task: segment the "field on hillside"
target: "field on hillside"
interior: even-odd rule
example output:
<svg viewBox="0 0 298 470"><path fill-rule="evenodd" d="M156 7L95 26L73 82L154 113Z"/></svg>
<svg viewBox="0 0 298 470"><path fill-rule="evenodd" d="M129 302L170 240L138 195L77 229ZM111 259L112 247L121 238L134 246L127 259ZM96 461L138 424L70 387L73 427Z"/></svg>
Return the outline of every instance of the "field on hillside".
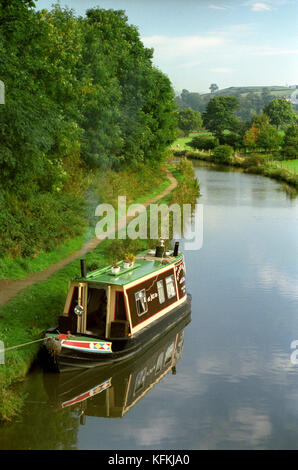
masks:
<svg viewBox="0 0 298 470"><path fill-rule="evenodd" d="M221 89L217 91L212 95L217 96L221 96L228 95L226 96L240 95L244 96L249 93L261 93L265 89L269 91L269 92L277 97L289 96L293 93L294 89L293 88L278 86L263 86L265 87L257 86L250 86L246 87L230 87L225 89ZM203 96L211 94L209 92ZM298 89L297 92L298 94Z"/></svg>

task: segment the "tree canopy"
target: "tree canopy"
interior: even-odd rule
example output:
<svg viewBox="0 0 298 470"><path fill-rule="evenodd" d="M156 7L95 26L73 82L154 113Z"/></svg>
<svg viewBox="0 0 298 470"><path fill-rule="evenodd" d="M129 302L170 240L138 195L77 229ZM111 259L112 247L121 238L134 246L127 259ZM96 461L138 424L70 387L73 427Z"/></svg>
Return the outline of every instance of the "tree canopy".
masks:
<svg viewBox="0 0 298 470"><path fill-rule="evenodd" d="M0 184L14 188L22 194L26 188L49 191L64 184L66 161L76 159L87 168L119 168L123 163L156 162L162 159L168 146L175 138L177 126L177 116L172 87L168 77L152 65L152 50L144 47L136 27L128 24L124 11L105 10L98 8L88 10L85 17L76 17L73 11L56 5L50 10L35 11L34 2L27 0L15 0L8 2L2 1L0 7L0 78L5 84L6 97L5 104L0 106Z"/></svg>
<svg viewBox="0 0 298 470"><path fill-rule="evenodd" d="M264 107L264 113L268 115L270 124L275 125L278 129L278 127L289 124L295 121L296 117L295 113L290 102L284 99L273 99L269 104Z"/></svg>
<svg viewBox="0 0 298 470"><path fill-rule="evenodd" d="M237 130L239 126L239 122L234 113L239 105L239 101L237 97L229 96L218 96L209 101L206 110L203 115L203 120L205 128L216 135L219 138L221 138L224 131L227 130L233 131Z"/></svg>
<svg viewBox="0 0 298 470"><path fill-rule="evenodd" d="M188 136L191 130L197 130L201 128L203 123L201 115L198 111L195 111L190 108L186 108L178 112L178 126L183 132L185 136Z"/></svg>

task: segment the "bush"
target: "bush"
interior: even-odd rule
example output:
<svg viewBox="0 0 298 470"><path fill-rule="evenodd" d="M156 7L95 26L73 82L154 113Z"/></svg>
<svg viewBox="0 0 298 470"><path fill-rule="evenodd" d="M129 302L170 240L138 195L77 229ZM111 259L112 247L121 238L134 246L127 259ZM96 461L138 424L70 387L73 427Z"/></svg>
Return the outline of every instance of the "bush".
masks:
<svg viewBox="0 0 298 470"><path fill-rule="evenodd" d="M231 158L233 154L234 151L232 147L228 145L218 145L218 146L214 148L213 155L213 160L218 163L227 163L231 162Z"/></svg>
<svg viewBox="0 0 298 470"><path fill-rule="evenodd" d="M82 198L76 198L68 193L61 194L45 193L37 193L32 195L28 200L21 201L10 195L6 195L0 205L0 224L2 228L2 233L0 245L1 251L1 257L9 256L14 257L30 257L35 256L44 251L48 251L52 250L61 243L71 238L82 234L86 226L84 204Z"/></svg>
<svg viewBox="0 0 298 470"><path fill-rule="evenodd" d="M245 158L242 164L242 167L246 168L246 169L254 167L254 168L262 166L266 164L269 158L263 155L253 153L246 157Z"/></svg>
<svg viewBox="0 0 298 470"><path fill-rule="evenodd" d="M209 135L203 135L205 134L194 137L188 145L193 148L195 149L207 151L214 149L218 144L218 140L214 137Z"/></svg>
<svg viewBox="0 0 298 470"><path fill-rule="evenodd" d="M243 146L242 139L240 135L232 132L223 135L221 141L222 139L222 144L231 146L232 147L235 149L239 149Z"/></svg>

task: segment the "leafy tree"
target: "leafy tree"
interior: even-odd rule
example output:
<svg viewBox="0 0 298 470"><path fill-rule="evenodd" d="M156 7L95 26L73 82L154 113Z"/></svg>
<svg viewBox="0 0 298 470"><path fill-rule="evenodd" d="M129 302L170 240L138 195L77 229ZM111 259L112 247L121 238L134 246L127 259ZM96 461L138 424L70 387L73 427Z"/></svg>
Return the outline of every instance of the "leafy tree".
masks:
<svg viewBox="0 0 298 470"><path fill-rule="evenodd" d="M266 152L267 151L275 151L279 149L282 143L283 139L283 138L275 127L269 124L268 125L261 128L259 134L258 139L258 143L259 147L264 148Z"/></svg>
<svg viewBox="0 0 298 470"><path fill-rule="evenodd" d="M259 128L253 123L251 127L245 132L243 139L243 143L244 147L250 150L256 149L259 135Z"/></svg>
<svg viewBox="0 0 298 470"><path fill-rule="evenodd" d="M214 83L212 83L209 88L211 93L213 93L219 89L218 85Z"/></svg>
<svg viewBox="0 0 298 470"><path fill-rule="evenodd" d="M218 144L219 143L217 139L212 136L203 134L201 135L195 136L188 145L193 148L196 149L207 151L214 149Z"/></svg>
<svg viewBox="0 0 298 470"><path fill-rule="evenodd" d="M243 139L244 146L249 149L253 150L257 148L261 148L267 151L271 151L278 150L282 142L282 137L276 128L269 123L269 118L265 113L254 117L251 127L246 132Z"/></svg>
<svg viewBox="0 0 298 470"><path fill-rule="evenodd" d="M246 95L239 97L239 108L236 113L239 118L244 121L249 121L257 114L261 113L262 109L263 109L264 103L260 94L251 92Z"/></svg>
<svg viewBox="0 0 298 470"><path fill-rule="evenodd" d="M181 95L175 97L175 101L177 105L179 110L185 109L186 108L190 108L201 113L205 110L207 102L206 100L209 100L208 95L204 97L199 94L200 93L192 92L187 91L189 90L183 89Z"/></svg>
<svg viewBox="0 0 298 470"><path fill-rule="evenodd" d="M0 210L2 226L1 239L2 252L16 255L30 255L43 249L49 249L55 242L80 233L82 222L83 189L76 186L76 191L70 187L83 170L112 167L118 169L124 164L158 163L165 157L169 144L175 139L177 128L177 116L174 94L169 79L152 65L152 50L144 47L136 27L128 24L124 11L103 10L98 8L88 11L84 18L74 16L73 11L56 6L49 10L36 11L34 2L29 0L0 0L0 78L5 84L5 105L0 105ZM73 219L73 224L64 222Z"/></svg>
<svg viewBox="0 0 298 470"><path fill-rule="evenodd" d="M284 159L297 159L298 157L298 124L296 123L289 126L288 126L285 132L283 145L282 150L283 155Z"/></svg>
<svg viewBox="0 0 298 470"><path fill-rule="evenodd" d="M203 116L203 121L205 128L214 134L220 140L225 130L236 131L239 129L240 124L238 120L234 114L239 105L239 101L237 97L227 96L218 96L209 101L207 108Z"/></svg>
<svg viewBox="0 0 298 470"><path fill-rule="evenodd" d="M185 136L189 135L190 131L193 130L197 130L201 128L203 123L201 115L199 112L195 111L190 108L186 108L178 112L178 127L184 132Z"/></svg>
<svg viewBox="0 0 298 470"><path fill-rule="evenodd" d="M268 115L270 124L274 125L278 128L281 126L292 123L296 119L295 113L290 102L284 99L280 98L279 99L275 99L268 104L264 109L264 113Z"/></svg>

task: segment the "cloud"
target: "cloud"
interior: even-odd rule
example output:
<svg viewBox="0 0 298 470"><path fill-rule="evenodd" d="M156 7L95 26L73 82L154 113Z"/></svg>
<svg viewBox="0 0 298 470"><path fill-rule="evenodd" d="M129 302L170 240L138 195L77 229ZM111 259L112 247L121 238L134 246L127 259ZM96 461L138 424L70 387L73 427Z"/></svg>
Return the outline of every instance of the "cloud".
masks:
<svg viewBox="0 0 298 470"><path fill-rule="evenodd" d="M223 44L225 40L222 36L218 35L208 36L200 36L196 35L190 36L172 37L161 35L157 36L143 37L142 42L144 43L145 47L154 48L154 59L159 63L178 61L183 60L183 63L187 66L192 66L197 65L201 62L201 58L204 53L214 50Z"/></svg>
<svg viewBox="0 0 298 470"><path fill-rule="evenodd" d="M265 3L253 3L251 6L253 11L271 11L272 9L272 8L269 4Z"/></svg>
<svg viewBox="0 0 298 470"><path fill-rule="evenodd" d="M221 10L225 10L229 8L228 6L219 6L212 4L207 6L209 7L208 8L212 9Z"/></svg>
<svg viewBox="0 0 298 470"><path fill-rule="evenodd" d="M297 55L298 53L298 49L281 49L275 48L277 49L271 48L264 48L264 50L257 50L253 53L256 55L266 56L283 55Z"/></svg>

